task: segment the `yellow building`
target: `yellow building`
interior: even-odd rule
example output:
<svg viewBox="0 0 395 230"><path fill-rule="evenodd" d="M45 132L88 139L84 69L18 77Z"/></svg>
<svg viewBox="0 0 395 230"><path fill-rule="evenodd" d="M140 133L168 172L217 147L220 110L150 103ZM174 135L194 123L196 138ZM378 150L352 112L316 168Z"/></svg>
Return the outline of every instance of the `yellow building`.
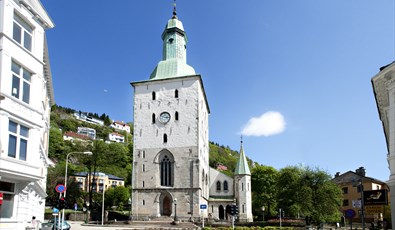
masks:
<svg viewBox="0 0 395 230"><path fill-rule="evenodd" d="M121 178L110 174L106 174L101 172L96 172L94 176L93 177L93 173L89 174L88 172L82 172L76 174L72 176L79 185L79 188L84 191L88 191L88 185L93 184L92 190L95 192L102 193L103 189L108 190L109 188L113 188L119 186L124 186L124 178ZM91 183L86 183L89 181Z"/></svg>
<svg viewBox="0 0 395 230"><path fill-rule="evenodd" d="M361 191L378 190L384 189L388 190L388 187L386 183L371 177L367 177L365 169L361 167L354 171L356 172L349 171L340 175L339 171L332 180L335 183L340 187L343 193L343 202L341 208L344 217L348 217L351 213L355 213L355 215L352 219L353 222L361 222L362 217L361 212L361 201L362 195ZM369 223L375 221L382 221L385 214L384 205L365 205L365 217L365 223Z"/></svg>

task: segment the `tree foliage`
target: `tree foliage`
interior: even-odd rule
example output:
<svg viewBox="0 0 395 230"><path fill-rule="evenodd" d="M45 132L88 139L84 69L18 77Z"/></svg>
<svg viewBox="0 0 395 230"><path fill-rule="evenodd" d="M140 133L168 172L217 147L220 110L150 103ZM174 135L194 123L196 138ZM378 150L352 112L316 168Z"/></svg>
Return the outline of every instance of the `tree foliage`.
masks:
<svg viewBox="0 0 395 230"><path fill-rule="evenodd" d="M118 186L113 188L108 189L105 193L105 204L107 207L110 206L118 206L118 209L122 210L123 205L128 204L128 200L130 197L130 188L124 187L122 186Z"/></svg>
<svg viewBox="0 0 395 230"><path fill-rule="evenodd" d="M331 181L331 177L327 172L317 169L312 169L307 167L289 166L279 170L279 177L277 181L277 193L278 207L285 211L286 215L294 217L306 217L316 223L332 221L337 221L340 216L339 207L341 203L341 190Z"/></svg>

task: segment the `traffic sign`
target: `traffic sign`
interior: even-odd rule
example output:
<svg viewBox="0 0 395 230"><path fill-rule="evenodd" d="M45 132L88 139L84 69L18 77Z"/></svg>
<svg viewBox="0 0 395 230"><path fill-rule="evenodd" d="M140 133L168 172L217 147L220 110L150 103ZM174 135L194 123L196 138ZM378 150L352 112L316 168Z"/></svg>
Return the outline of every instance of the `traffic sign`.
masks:
<svg viewBox="0 0 395 230"><path fill-rule="evenodd" d="M0 205L2 205L3 201L3 193L0 193Z"/></svg>
<svg viewBox="0 0 395 230"><path fill-rule="evenodd" d="M53 208L52 212L53 210L53 213L58 213L60 211L56 208Z"/></svg>
<svg viewBox="0 0 395 230"><path fill-rule="evenodd" d="M200 207L200 209L207 209L207 205L205 204L201 204Z"/></svg>
<svg viewBox="0 0 395 230"><path fill-rule="evenodd" d="M78 208L78 206L76 202L74 205L74 210L76 211Z"/></svg>
<svg viewBox="0 0 395 230"><path fill-rule="evenodd" d="M356 213L353 209L349 209L345 210L345 217L347 218L351 218L355 217Z"/></svg>
<svg viewBox="0 0 395 230"><path fill-rule="evenodd" d="M59 193L63 193L66 189L66 187L62 184L58 184L55 188L55 190Z"/></svg>

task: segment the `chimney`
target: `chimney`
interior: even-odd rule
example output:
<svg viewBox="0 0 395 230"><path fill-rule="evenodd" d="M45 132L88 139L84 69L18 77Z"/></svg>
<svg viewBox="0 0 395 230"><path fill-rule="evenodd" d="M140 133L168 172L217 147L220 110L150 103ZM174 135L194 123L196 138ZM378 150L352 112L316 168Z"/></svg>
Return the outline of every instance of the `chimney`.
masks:
<svg viewBox="0 0 395 230"><path fill-rule="evenodd" d="M365 176L366 174L365 168L363 167L358 167L360 168L356 169L356 174L360 176Z"/></svg>
<svg viewBox="0 0 395 230"><path fill-rule="evenodd" d="M340 172L336 172L335 177L336 178L340 176Z"/></svg>

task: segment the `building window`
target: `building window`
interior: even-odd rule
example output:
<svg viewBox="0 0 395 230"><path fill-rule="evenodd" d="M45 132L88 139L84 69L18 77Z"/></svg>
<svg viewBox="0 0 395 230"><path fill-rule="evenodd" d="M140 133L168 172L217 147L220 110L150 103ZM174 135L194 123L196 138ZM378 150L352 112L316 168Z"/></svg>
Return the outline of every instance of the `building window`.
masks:
<svg viewBox="0 0 395 230"><path fill-rule="evenodd" d="M30 72L23 68L21 66L14 62L12 62L11 71L12 69L12 88L11 95L19 99L20 99L26 103L29 103L30 97L30 86L31 78L32 74Z"/></svg>
<svg viewBox="0 0 395 230"><path fill-rule="evenodd" d="M221 191L221 182L219 181L217 181L216 185L216 189L217 191Z"/></svg>
<svg viewBox="0 0 395 230"><path fill-rule="evenodd" d="M175 98L178 98L179 96L177 88L175 91Z"/></svg>
<svg viewBox="0 0 395 230"><path fill-rule="evenodd" d="M156 100L156 92L152 92L152 100Z"/></svg>
<svg viewBox="0 0 395 230"><path fill-rule="evenodd" d="M143 164L142 167L142 171L145 172L145 164Z"/></svg>
<svg viewBox="0 0 395 230"><path fill-rule="evenodd" d="M144 189L145 185L145 181L142 182L142 186Z"/></svg>
<svg viewBox="0 0 395 230"><path fill-rule="evenodd" d="M0 193L3 193L3 198L2 205L0 205L0 218L11 218L13 213L14 197L14 191L15 185L14 183L2 182L0 180Z"/></svg>
<svg viewBox="0 0 395 230"><path fill-rule="evenodd" d="M240 187L242 187L241 190L244 191L244 183L241 183L242 186Z"/></svg>
<svg viewBox="0 0 395 230"><path fill-rule="evenodd" d="M143 151L143 158L145 158L145 151Z"/></svg>
<svg viewBox="0 0 395 230"><path fill-rule="evenodd" d="M350 200L347 199L343 200L343 206L349 206L349 201Z"/></svg>
<svg viewBox="0 0 395 230"><path fill-rule="evenodd" d="M25 48L30 51L32 50L32 36L33 28L29 25L20 17L16 15L14 15L13 34L13 39Z"/></svg>
<svg viewBox="0 0 395 230"><path fill-rule="evenodd" d="M142 204L145 205L145 200L144 201L143 199Z"/></svg>
<svg viewBox="0 0 395 230"><path fill-rule="evenodd" d="M242 213L245 213L245 205L243 203L242 208Z"/></svg>
<svg viewBox="0 0 395 230"><path fill-rule="evenodd" d="M178 121L179 119L179 114L176 110L175 115L175 120Z"/></svg>
<svg viewBox="0 0 395 230"><path fill-rule="evenodd" d="M152 115L152 123L155 124L156 120L156 116L154 112Z"/></svg>
<svg viewBox="0 0 395 230"><path fill-rule="evenodd" d="M9 121L9 138L8 155L9 157L16 158L26 161L27 155L27 146L29 134L29 128L26 127L16 123L12 121Z"/></svg>
<svg viewBox="0 0 395 230"><path fill-rule="evenodd" d="M228 191L228 182L225 180L223 185L224 189L224 191Z"/></svg>
<svg viewBox="0 0 395 230"><path fill-rule="evenodd" d="M361 189L362 191L361 187L363 186L359 185L357 187L357 192L360 193L361 193Z"/></svg>
<svg viewBox="0 0 395 230"><path fill-rule="evenodd" d="M169 156L164 154L160 162L160 170L161 186L172 186L173 182L172 183L173 173L173 169L174 165Z"/></svg>
<svg viewBox="0 0 395 230"><path fill-rule="evenodd" d="M348 194L348 187L343 187L342 190L343 194Z"/></svg>
<svg viewBox="0 0 395 230"><path fill-rule="evenodd" d="M163 137L163 143L167 143L168 139L167 141L167 134L164 134Z"/></svg>

